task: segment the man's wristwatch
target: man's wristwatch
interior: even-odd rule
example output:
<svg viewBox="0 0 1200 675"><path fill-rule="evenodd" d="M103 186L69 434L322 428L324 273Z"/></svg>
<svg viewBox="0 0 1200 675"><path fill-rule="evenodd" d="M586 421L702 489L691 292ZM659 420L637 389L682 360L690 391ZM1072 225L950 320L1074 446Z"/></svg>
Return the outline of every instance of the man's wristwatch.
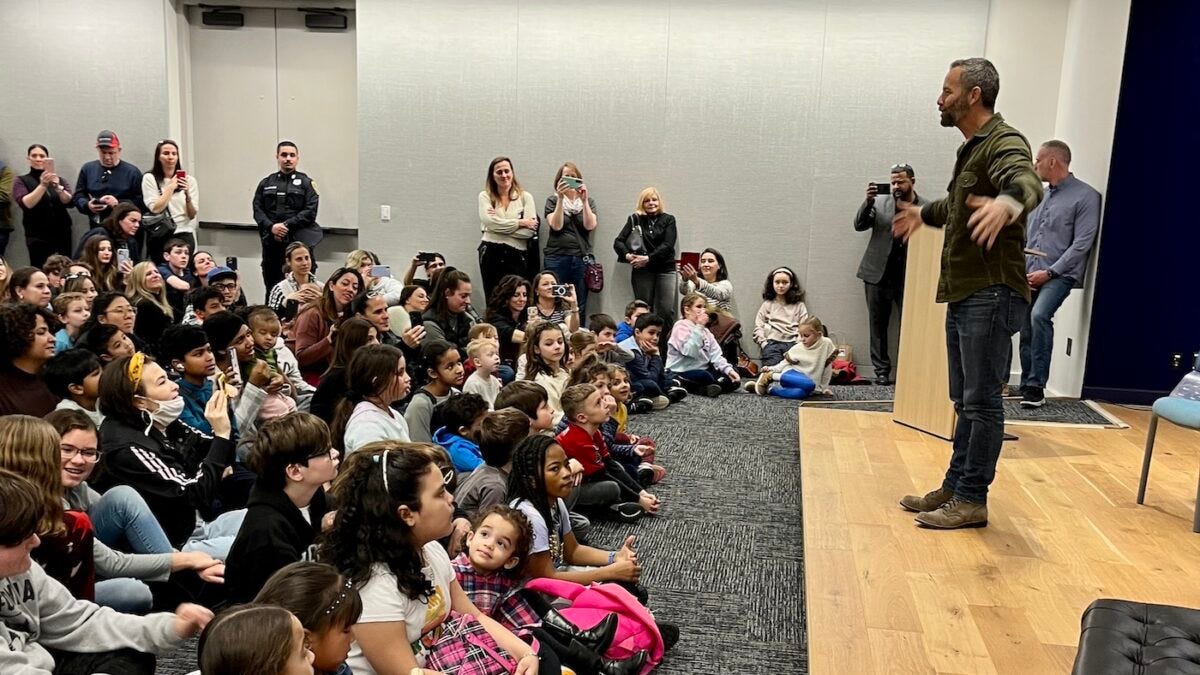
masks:
<svg viewBox="0 0 1200 675"><path fill-rule="evenodd" d="M1052 280L1057 279L1060 275L1052 269L1048 269L1046 270L1048 277Z"/></svg>

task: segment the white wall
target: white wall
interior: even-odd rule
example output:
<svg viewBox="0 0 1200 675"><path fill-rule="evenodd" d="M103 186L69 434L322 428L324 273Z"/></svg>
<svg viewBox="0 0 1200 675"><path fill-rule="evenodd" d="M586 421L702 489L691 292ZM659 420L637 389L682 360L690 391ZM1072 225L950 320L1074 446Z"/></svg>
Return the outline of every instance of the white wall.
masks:
<svg viewBox="0 0 1200 675"><path fill-rule="evenodd" d="M547 0L430 3L409 1L359 0L358 27L360 175L372 178L359 184L360 241L398 266L418 249L435 249L474 275L479 228L475 205L488 163L498 153L513 157L519 179L542 204L559 161L578 162L601 213L594 245L608 271L608 287L588 309L618 314L630 297L627 265L616 265L611 243L643 186L656 185L679 223L681 250L714 246L726 254L742 318L751 323L766 273L776 265L793 265L809 292L809 306L862 354L867 354L866 307L855 272L867 237L853 232L852 220L867 181L886 179L888 167L901 160L916 166L923 194L941 196L960 139L938 126L935 102L949 61L984 51L987 3L922 1L905 3L793 1L650 3L611 1L564 6ZM378 223L379 205L392 205L393 222Z"/></svg>
<svg viewBox="0 0 1200 675"><path fill-rule="evenodd" d="M163 0L110 0L84 3L61 0L41 0L28 2L0 2L0 110L0 157L19 175L27 172L26 149L32 142L47 145L56 161L57 170L74 188L80 166L97 158L95 143L98 132L111 128L122 139L122 158L145 170L150 166L155 145L168 130L167 56L164 35L168 9ZM28 263L19 213L14 209L15 228L6 258L16 267ZM87 226L84 217L74 211L77 234Z"/></svg>

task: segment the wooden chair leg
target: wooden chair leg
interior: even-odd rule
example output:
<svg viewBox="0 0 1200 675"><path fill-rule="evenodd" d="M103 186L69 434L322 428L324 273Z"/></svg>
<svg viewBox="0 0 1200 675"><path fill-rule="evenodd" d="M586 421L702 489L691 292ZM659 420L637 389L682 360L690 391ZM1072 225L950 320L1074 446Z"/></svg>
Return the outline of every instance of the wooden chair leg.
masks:
<svg viewBox="0 0 1200 675"><path fill-rule="evenodd" d="M1137 499L1137 504L1143 504L1148 478L1152 453L1159 419L1157 415L1152 415L1148 431L1138 490ZM1200 509L1196 512L1200 515ZM1200 523L1200 519L1196 522Z"/></svg>

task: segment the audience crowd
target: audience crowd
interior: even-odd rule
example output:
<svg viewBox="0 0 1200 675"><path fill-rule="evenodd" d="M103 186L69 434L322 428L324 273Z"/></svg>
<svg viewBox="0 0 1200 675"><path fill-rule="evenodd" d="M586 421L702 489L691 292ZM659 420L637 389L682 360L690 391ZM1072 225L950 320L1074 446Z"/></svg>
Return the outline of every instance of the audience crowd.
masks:
<svg viewBox="0 0 1200 675"><path fill-rule="evenodd" d="M260 182L251 205L262 239L266 297L247 300L239 273L196 247L200 182L183 170L179 143L158 142L148 173L124 160L117 133L103 131L73 186L60 176L45 145L28 147L29 171L13 183L32 265L12 270L0 260L0 556L0 672L153 672L154 657L201 630L200 673L375 673L484 672L646 673L678 639L679 628L653 620L634 534L613 551L589 543L592 519L634 523L665 508L653 487L667 476L673 450L640 433L636 417L685 403L687 395L720 396L739 390L796 399L827 391L839 363L826 328L808 309L798 275L785 265L764 270L762 300L750 332L762 359L746 356L725 257L715 249L680 254L677 222L657 188L642 189L612 245L619 263L630 265L634 298L620 317L585 312L590 295L603 288L593 242L600 211L576 163L563 162L541 211L505 156L491 161L478 202L481 236L477 262L486 307L472 306L473 279L462 263L433 252L416 251L401 281L374 251L356 250L328 275L315 272L319 199L311 178L298 172L299 147L285 140L275 148L279 171ZM611 609L600 622L579 622L582 593L604 593ZM88 216L89 229L72 241L70 208Z"/></svg>

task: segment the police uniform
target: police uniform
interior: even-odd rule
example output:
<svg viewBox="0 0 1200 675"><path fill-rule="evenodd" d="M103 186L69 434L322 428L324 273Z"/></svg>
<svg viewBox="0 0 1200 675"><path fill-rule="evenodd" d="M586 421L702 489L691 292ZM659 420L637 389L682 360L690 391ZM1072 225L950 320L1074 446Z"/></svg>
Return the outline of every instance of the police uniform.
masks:
<svg viewBox="0 0 1200 675"><path fill-rule="evenodd" d="M257 186L253 200L253 212L262 243L262 275L267 294L283 278L284 252L289 243L298 241L308 245L315 260L315 247L323 238L323 231L316 221L319 198L314 182L305 174L297 171L287 174L278 171L266 177ZM282 223L288 227L288 232L282 241L276 239L270 230L275 223Z"/></svg>

